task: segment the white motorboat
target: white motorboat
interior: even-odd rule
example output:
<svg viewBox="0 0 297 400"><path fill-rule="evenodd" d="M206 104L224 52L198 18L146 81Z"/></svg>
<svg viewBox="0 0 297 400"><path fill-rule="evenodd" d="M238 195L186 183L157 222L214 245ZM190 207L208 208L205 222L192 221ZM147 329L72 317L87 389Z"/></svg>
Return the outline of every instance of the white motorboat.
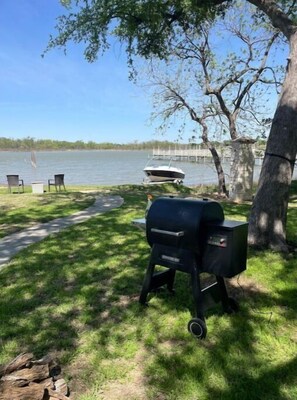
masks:
<svg viewBox="0 0 297 400"><path fill-rule="evenodd" d="M184 171L182 169L171 166L171 160L169 164L170 165L152 166L148 165L151 161L147 164L147 166L143 170L146 175L146 182L149 183L173 182L174 183L182 183L183 179L184 179L185 175Z"/></svg>

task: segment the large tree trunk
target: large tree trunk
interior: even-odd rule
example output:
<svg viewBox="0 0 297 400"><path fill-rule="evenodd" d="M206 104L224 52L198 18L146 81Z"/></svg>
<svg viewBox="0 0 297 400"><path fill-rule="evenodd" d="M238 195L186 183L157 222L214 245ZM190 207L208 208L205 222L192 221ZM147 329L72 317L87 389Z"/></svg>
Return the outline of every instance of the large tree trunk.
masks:
<svg viewBox="0 0 297 400"><path fill-rule="evenodd" d="M208 142L208 147L212 155L212 156L215 166L218 178L218 192L228 197L228 191L226 186L225 177L220 157L218 154L216 149L209 143Z"/></svg>
<svg viewBox="0 0 297 400"><path fill-rule="evenodd" d="M204 118L200 118L198 122L196 118L196 120L202 127L202 141L204 142L211 153L215 166L218 178L218 190L219 194L224 194L227 198L229 194L226 186L225 175L222 165L220 157L216 149L210 141L209 142L208 135L208 127L205 122Z"/></svg>
<svg viewBox="0 0 297 400"><path fill-rule="evenodd" d="M290 57L288 61L287 73L285 79L280 99L276 110L267 144L265 156L259 180L258 189L252 207L249 224L249 244L259 247L269 247L276 250L287 251L286 238L286 219L289 196L289 191L296 157L297 145L297 32L290 37Z"/></svg>

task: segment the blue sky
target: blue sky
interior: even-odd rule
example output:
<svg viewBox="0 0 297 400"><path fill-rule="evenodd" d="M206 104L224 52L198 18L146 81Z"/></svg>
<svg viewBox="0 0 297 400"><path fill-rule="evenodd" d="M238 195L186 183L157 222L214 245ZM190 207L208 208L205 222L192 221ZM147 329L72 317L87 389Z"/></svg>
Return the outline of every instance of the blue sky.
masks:
<svg viewBox="0 0 297 400"><path fill-rule="evenodd" d="M78 140L101 142L107 141L121 143L159 139L154 133L154 129L149 123L151 104L142 90L129 81L125 52L117 47L113 48L96 62L90 65L84 58L82 48L77 45L68 46L67 55L61 50L56 49L48 52L43 59L41 55L45 49L50 35L55 33L56 17L65 11L58 0L1 0L0 13L0 137L23 138L28 136L38 139L42 138L73 141ZM173 136L164 139L177 139Z"/></svg>
<svg viewBox="0 0 297 400"><path fill-rule="evenodd" d="M47 139L75 141L80 140L87 141L123 143L156 139L175 141L179 139L178 127L173 127L164 137L155 133L155 127L149 123L153 104L144 90L129 81L125 51L115 44L103 57L99 57L97 61L91 64L84 59L82 46L75 44L67 45L67 55L61 50L55 49L41 56L46 48L50 34L55 34L56 17L66 12L58 0L0 0L0 137L23 138L28 136L38 139ZM271 95L267 106L273 115L277 99L277 95ZM189 125L188 136L184 135L183 141L187 142L192 133ZM283 60L285 56L279 52L278 58ZM224 52L227 48L221 44Z"/></svg>

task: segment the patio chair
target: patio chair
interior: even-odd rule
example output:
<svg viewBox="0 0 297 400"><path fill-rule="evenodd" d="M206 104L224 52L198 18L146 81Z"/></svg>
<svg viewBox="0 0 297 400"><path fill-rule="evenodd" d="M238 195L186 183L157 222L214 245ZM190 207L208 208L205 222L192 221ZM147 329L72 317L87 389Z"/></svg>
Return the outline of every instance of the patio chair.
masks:
<svg viewBox="0 0 297 400"><path fill-rule="evenodd" d="M24 183L23 179L19 179L19 175L5 175L7 176L8 188L9 192L12 193L12 188L15 187L18 189L18 193L20 193L20 188L22 189L22 193L24 193Z"/></svg>
<svg viewBox="0 0 297 400"><path fill-rule="evenodd" d="M55 186L56 191L61 191L61 189L62 185L64 189L66 192L66 189L64 183L64 174L56 174L55 176L54 174L54 179L48 179L48 189L50 192L50 187L53 186Z"/></svg>

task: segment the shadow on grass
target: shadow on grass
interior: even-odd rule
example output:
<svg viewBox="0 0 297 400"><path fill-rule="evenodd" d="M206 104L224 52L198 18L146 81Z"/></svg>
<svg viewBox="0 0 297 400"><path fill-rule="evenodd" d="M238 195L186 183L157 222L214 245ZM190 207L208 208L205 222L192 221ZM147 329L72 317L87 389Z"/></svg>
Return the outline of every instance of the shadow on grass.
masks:
<svg viewBox="0 0 297 400"><path fill-rule="evenodd" d="M86 356L87 364L74 372L82 377L99 376L99 384L114 380L123 380L132 368L129 363L119 372L120 359L132 364L138 352L144 355L137 367L143 371L143 383L146 387L149 398L190 400L217 399L230 400L241 399L293 399L296 392L296 338L290 330L290 325L296 328L297 293L294 260L273 259L278 268L274 268L270 259L262 253L251 252L252 270L257 278L258 268L261 273L255 287L246 280L240 286L233 282L229 289L240 302L241 312L233 315L222 315L219 307L207 313L208 336L205 341L197 341L187 333L187 323L190 318L193 303L188 274L177 273L175 297L164 291L150 295L149 307L142 307L137 303L150 250L146 242L144 233L131 225L132 219L141 217L144 212L146 201L143 188L138 194L125 193L125 202L122 207L73 227L23 251L9 266L0 273L1 285L0 311L1 351L1 360L6 361L23 351L32 351L38 357L48 352L57 353L65 366L77 359L80 366ZM239 207L234 213L245 215L246 210ZM266 288L261 282L265 282L265 273L270 275ZM255 263L258 257L261 263Z"/></svg>
<svg viewBox="0 0 297 400"><path fill-rule="evenodd" d="M74 193L60 192L58 193L48 194L32 197L33 198L27 197L24 202L15 206L14 202L10 201L10 196L7 196L7 204L0 206L2 212L0 216L0 237L19 231L34 223L44 223L59 217L63 217L84 209L90 206L94 203L95 197L90 195L81 193Z"/></svg>
<svg viewBox="0 0 297 400"><path fill-rule="evenodd" d="M1 343L12 341L15 347L14 351L32 350L37 356L53 350L65 350L65 354L72 354L77 345L76 341L80 332L88 326L95 328L103 321L110 320L109 325L113 324L112 309L117 301L121 303L115 309L121 309L125 303L121 296L136 296L139 292L142 281L144 264L148 251L143 234L131 225L131 221L135 208L130 200L130 205L94 218L83 224L78 225L27 249L20 253L8 267L1 271L1 294L0 307ZM142 213L145 206L145 200L135 205ZM106 310L112 317L106 317Z"/></svg>
<svg viewBox="0 0 297 400"><path fill-rule="evenodd" d="M181 340L171 341L171 346L167 345L163 334L157 325L155 333L158 337L158 342L148 348L154 356L153 362L147 367L147 377L156 394L161 393L167 393L168 397L163 398L194 399L221 399L225 400L240 399L244 400L253 399L293 399L296 394L296 368L297 364L296 349L296 332L297 290L296 285L290 292L279 290L274 295L260 290L259 287L247 286L240 287L236 285L228 290L241 303L241 311L237 314L222 316L219 309L207 313L207 323L210 328L207 339L203 341L197 342L190 338L186 341L181 334L175 335ZM166 308L165 312L175 312L182 306L179 295L177 300L171 300L171 311ZM282 326L283 321L292 321L292 330L288 332ZM277 309L282 315L281 319L276 315ZM278 348L283 346L282 351ZM174 392L174 396L169 395Z"/></svg>

